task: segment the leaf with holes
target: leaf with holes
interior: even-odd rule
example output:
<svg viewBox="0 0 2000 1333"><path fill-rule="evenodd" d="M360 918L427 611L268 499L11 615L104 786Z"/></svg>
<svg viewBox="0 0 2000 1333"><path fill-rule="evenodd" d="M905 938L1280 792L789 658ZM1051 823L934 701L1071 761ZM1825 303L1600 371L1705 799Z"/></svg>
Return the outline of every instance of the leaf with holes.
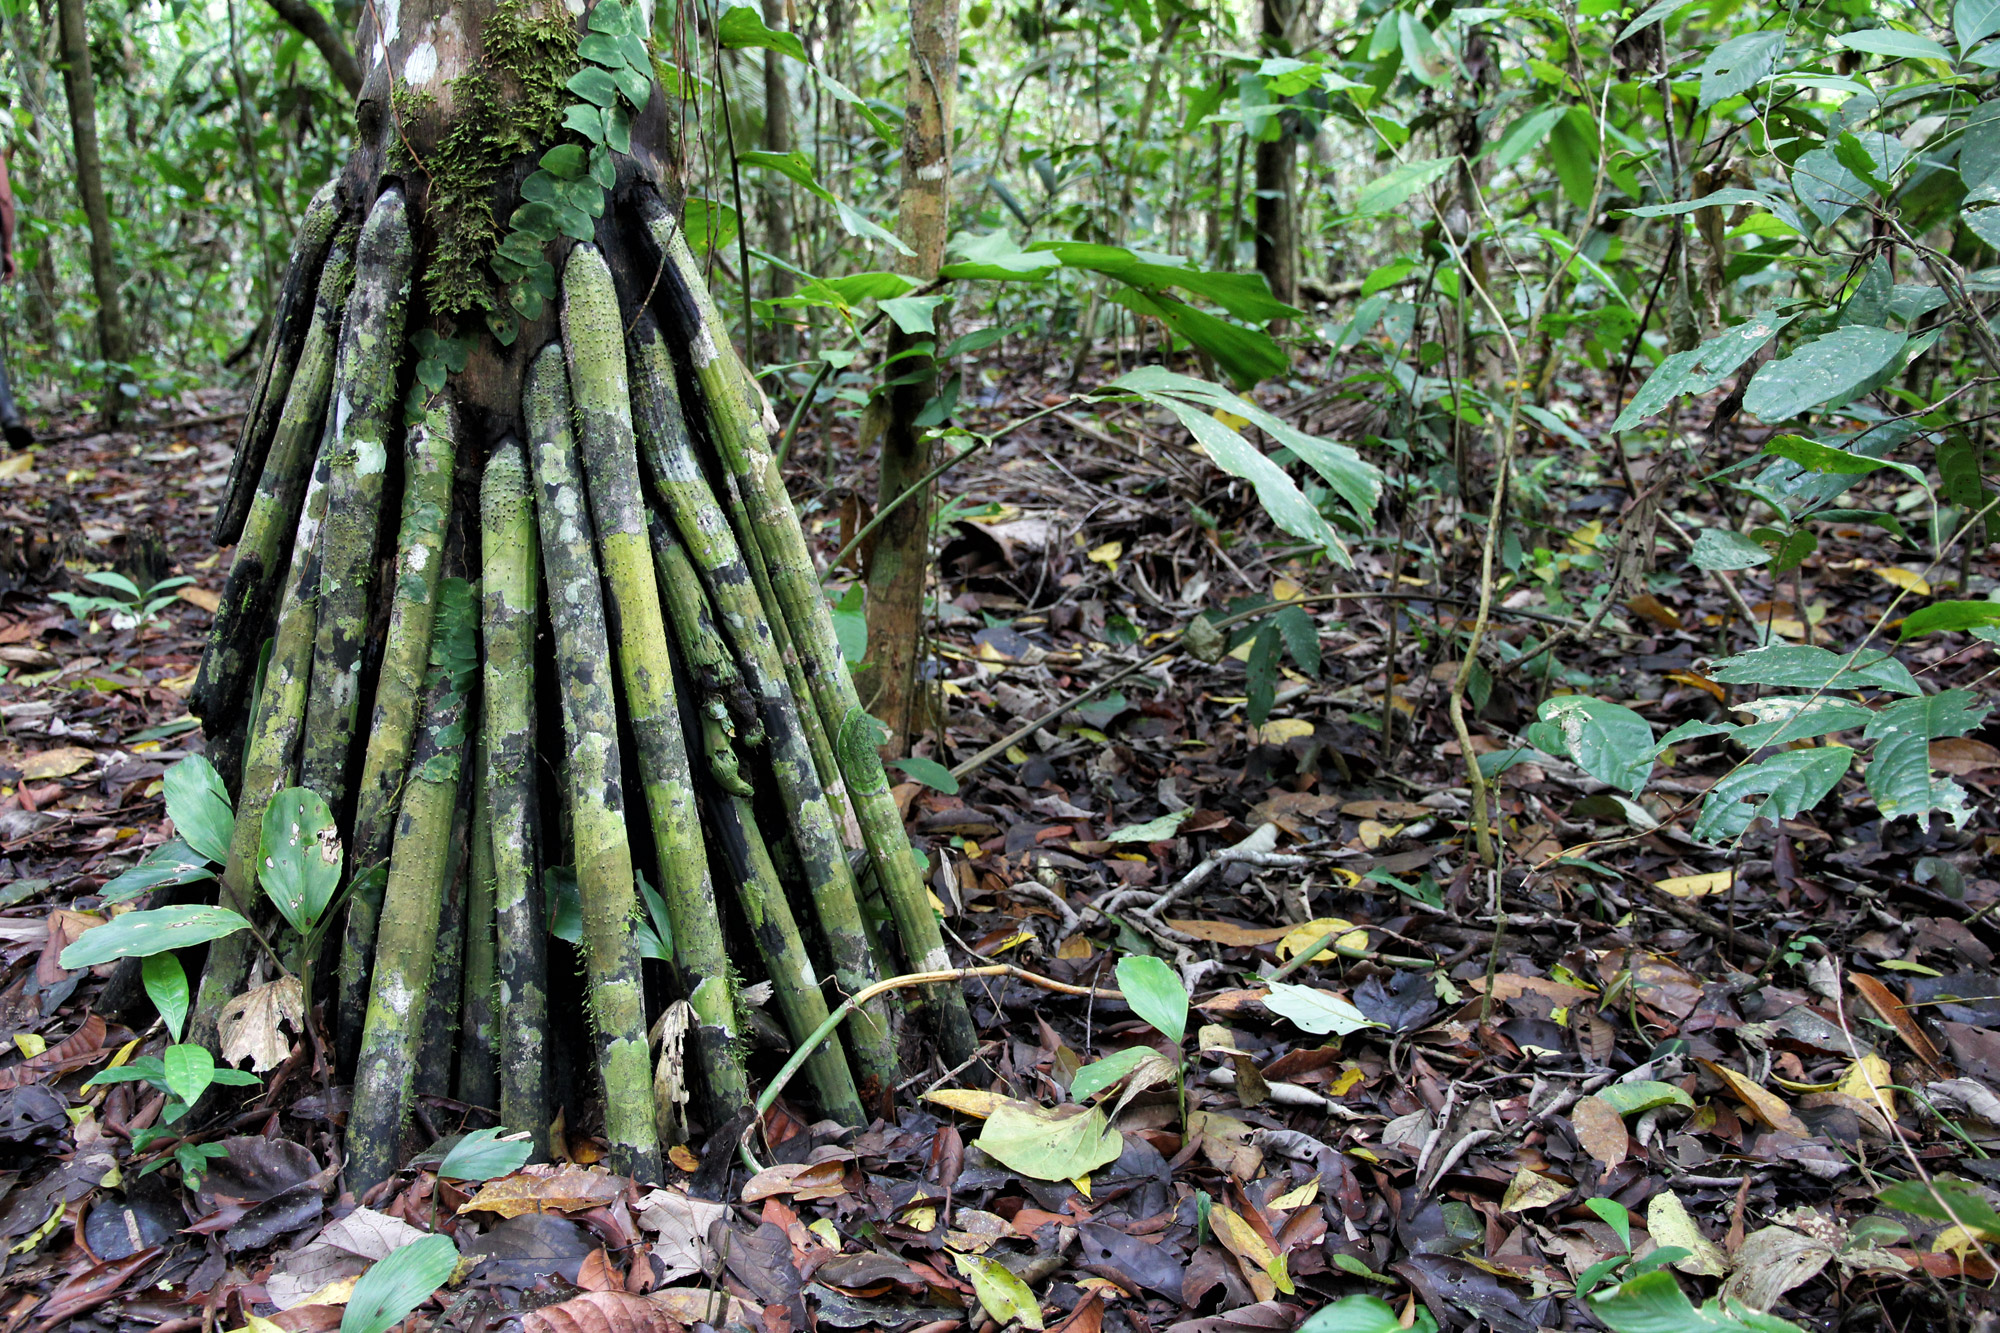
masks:
<svg viewBox="0 0 2000 1333"><path fill-rule="evenodd" d="M1564 695L1545 700L1539 711L1540 720L1554 730L1568 756L1596 780L1637 793L1650 776L1654 759L1654 738L1650 723L1629 707L1585 695Z"/></svg>
<svg viewBox="0 0 2000 1333"><path fill-rule="evenodd" d="M1881 650L1866 650L1845 656L1811 645L1775 644L1729 657L1714 664L1708 672L1709 679L1726 684L1753 684L1817 690L1825 688L1844 690L1876 688L1914 697L1922 692L1906 667Z"/></svg>
<svg viewBox="0 0 2000 1333"><path fill-rule="evenodd" d="M1744 408L1768 422L1777 422L1830 403L1839 402L1895 361L1908 340L1904 334L1891 330L1857 325L1843 328L1816 339L1783 358L1767 364L1758 371L1744 395Z"/></svg>
<svg viewBox="0 0 2000 1333"><path fill-rule="evenodd" d="M260 883L287 922L302 935L310 931L325 913L339 884L344 856L336 824L323 798L305 788L294 787L279 791L267 805L262 824Z"/></svg>
<svg viewBox="0 0 2000 1333"><path fill-rule="evenodd" d="M1700 111L1720 101L1749 91L1771 73L1785 45L1785 32L1778 30L1745 33L1720 43L1705 59L1700 68Z"/></svg>
<svg viewBox="0 0 2000 1333"><path fill-rule="evenodd" d="M1753 765L1739 768L1717 781L1708 793L1692 835L1703 841L1719 841L1735 837L1747 830L1753 820L1760 817L1776 822L1808 811L1830 792L1851 765L1855 752L1846 746L1833 745L1781 752ZM1745 798L1763 798L1746 805Z"/></svg>

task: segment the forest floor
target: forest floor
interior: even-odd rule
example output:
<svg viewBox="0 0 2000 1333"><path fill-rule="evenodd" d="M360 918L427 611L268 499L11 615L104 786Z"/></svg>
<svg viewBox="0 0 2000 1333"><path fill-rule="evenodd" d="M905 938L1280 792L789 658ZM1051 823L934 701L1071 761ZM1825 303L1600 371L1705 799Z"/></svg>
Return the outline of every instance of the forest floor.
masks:
<svg viewBox="0 0 2000 1333"><path fill-rule="evenodd" d="M355 1273L419 1233L446 1228L473 1266L406 1327L637 1330L704 1321L758 1328L996 1329L1024 1281L1023 1324L1080 1332L1281 1333L1341 1296L1380 1295L1404 1327L1593 1328L1574 1288L1634 1273L1656 1247L1679 1248L1682 1286L1830 1329L1993 1328L1992 1256L1976 1236L1877 1202L1888 1183L1921 1175L2000 1183L2000 984L1994 734L1934 743L1933 762L1968 788L1977 814L1965 830L1883 822L1856 776L1812 814L1756 828L1732 851L1692 840L1678 816L1732 762L1717 743L1694 742L1635 800L1541 754L1506 769L1496 787L1506 870L1495 880L1470 851L1464 761L1443 707L1476 586L1476 529L1395 492L1385 530L1442 553L1442 570L1370 544L1345 571L1282 555L1248 490L1136 413L1080 405L1020 431L946 479L935 683L942 719L919 751L948 767L1155 654L1194 615L1339 589L1362 596L1306 605L1318 646L1288 641L1267 720L1249 723L1246 655L1164 654L951 785L899 787L958 947L1075 987L1116 986L1115 960L1136 951L1166 958L1193 994L1179 1049L1118 1000L1070 998L1010 977L973 985L983 1065L913 1078L893 1123L845 1132L782 1100L764 1126L765 1171L735 1170L733 1140L677 1146L675 1181L630 1183L596 1169L589 1108L572 1108L562 1163L478 1186L437 1176L435 1154L365 1201L340 1191L339 1096L298 1054L241 1111L202 1128L222 1152L197 1190L183 1187L166 1146L130 1152L161 1100L129 1083L85 1091L91 1072L166 1040L103 1011L101 979L57 965L109 879L169 834L157 779L199 740L184 705L227 558L206 537L235 432L224 394L167 413L205 424L103 435L76 421L37 453L0 462L0 1031L14 1047L0 1063L0 1330L336 1328ZM1554 680L1500 670L1471 724L1480 747L1505 748L1550 688L1579 688L1630 704L1660 728L1721 715L1731 696L1702 669L1748 644L1721 591L1686 565L1556 655ZM1571 621L1598 535L1629 500L1615 463L1552 441L1528 517L1546 534L1502 590L1496 634L1517 647ZM1735 576L1750 608L1791 639L1854 647L1925 565L1875 529L1842 534L1778 591L1754 569ZM1079 1065L1138 1046L1160 1055L1110 1098L1123 1150L1083 1178L981 1151L982 1119L1065 1102ZM830 554L865 516L866 469L839 425L792 460L809 533ZM152 625L121 629L48 600L97 566L196 578ZM1929 685L1973 684L1991 668L1990 646L1947 634L1899 655ZM1041 367L1019 366L970 411L979 430L1059 400ZM475 1108L433 1100L417 1128L444 1136L492 1123ZM1329 403L1268 401L1310 428ZM1972 564L1969 595L1991 590L1993 569ZM1891 508L1895 473L1864 482ZM1338 951L1297 956L1332 930Z"/></svg>

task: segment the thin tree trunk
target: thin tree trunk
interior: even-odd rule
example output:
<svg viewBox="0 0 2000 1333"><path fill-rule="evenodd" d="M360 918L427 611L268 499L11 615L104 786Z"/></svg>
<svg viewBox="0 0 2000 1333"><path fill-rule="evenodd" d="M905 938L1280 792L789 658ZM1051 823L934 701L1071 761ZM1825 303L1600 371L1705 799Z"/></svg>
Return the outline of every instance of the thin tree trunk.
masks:
<svg viewBox="0 0 2000 1333"><path fill-rule="evenodd" d="M1297 135L1284 112L1272 114L1276 136L1258 141L1255 156L1255 254L1257 270L1265 277L1275 297L1288 304L1297 304L1298 288L1299 239L1296 159ZM1264 51L1271 56L1288 55L1293 43L1293 27L1298 15L1298 0L1262 0L1262 35Z"/></svg>
<svg viewBox="0 0 2000 1333"><path fill-rule="evenodd" d="M914 253L901 261L900 270L921 284L934 280L942 263L949 222L951 151L958 64L958 5L955 0L912 0L912 37L907 88L898 235ZM898 508L878 530L867 573L868 660L874 715L890 729L882 750L891 756L906 753L912 736L927 724L918 676L930 562L931 486L923 494ZM883 437L877 488L877 508L886 507L930 471L935 458L931 435L916 419L939 391L935 362L930 371L888 388L890 413ZM886 353L892 360L917 340L893 325Z"/></svg>
<svg viewBox="0 0 2000 1333"><path fill-rule="evenodd" d="M84 0L57 0L64 61L64 78L74 142L76 181L88 228L90 268L96 298L99 351L104 361L117 365L127 361L128 344L98 137L95 89L91 66ZM108 372L101 412L108 421L120 415L122 388L114 372Z"/></svg>

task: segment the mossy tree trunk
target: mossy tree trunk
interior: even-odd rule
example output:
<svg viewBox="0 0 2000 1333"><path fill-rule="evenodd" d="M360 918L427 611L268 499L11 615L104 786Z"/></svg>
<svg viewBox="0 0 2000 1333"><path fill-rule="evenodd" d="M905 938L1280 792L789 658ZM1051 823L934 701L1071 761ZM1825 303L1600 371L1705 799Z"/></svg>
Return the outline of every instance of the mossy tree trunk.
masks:
<svg viewBox="0 0 2000 1333"><path fill-rule="evenodd" d="M221 886L232 904L254 904L255 822L274 791L296 782L328 799L348 848L341 969L314 999L342 1077L355 1079L348 1186L365 1192L406 1160L411 1098L447 1091L546 1142L555 1114L607 1141L613 1166L647 1177L661 1168L653 1069L686 1062L703 1126L717 1129L748 1105L763 1067L742 1044L741 982L767 978L793 1040L803 1039L847 993L897 971L946 965L940 932L840 655L804 536L769 455L770 411L734 349L679 230L670 109L644 43L651 13L603 0L579 21L559 0L408 0L387 10L394 31L360 31L359 146L302 237L219 525L241 529L226 616L220 617L195 700L245 816ZM942 986L920 998L916 1026L885 1002L860 1013L810 1064L819 1112L852 1121L890 1107L896 1081L936 1050L955 1064L977 1048L962 992ZM206 1040L259 948L235 936L211 950L194 1026ZM594 1034L591 1087L556 1087L549 1074L566 996L582 999ZM898 929L878 936L860 909L860 879L880 883ZM575 884L578 950L550 943L568 883ZM653 1050L660 1031L688 1033L687 1049ZM689 1022L654 1021L684 1001Z"/></svg>

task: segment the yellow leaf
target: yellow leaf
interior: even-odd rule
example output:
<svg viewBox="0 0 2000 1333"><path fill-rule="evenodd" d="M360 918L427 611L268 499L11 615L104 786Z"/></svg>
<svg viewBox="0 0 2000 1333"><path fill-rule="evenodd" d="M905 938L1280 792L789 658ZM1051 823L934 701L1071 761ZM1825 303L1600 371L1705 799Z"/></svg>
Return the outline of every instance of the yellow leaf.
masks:
<svg viewBox="0 0 2000 1333"><path fill-rule="evenodd" d="M1567 540L1567 545L1576 552L1582 554L1592 554L1599 548L1603 537L1604 525L1601 520L1594 520L1583 525L1570 534Z"/></svg>
<svg viewBox="0 0 2000 1333"><path fill-rule="evenodd" d="M1071 1179L1072 1184L1087 1202L1091 1197L1091 1182L1088 1173Z"/></svg>
<svg viewBox="0 0 2000 1333"><path fill-rule="evenodd" d="M1894 1096L1889 1087L1894 1081L1890 1063L1880 1055L1866 1055L1855 1062L1839 1082L1837 1090L1872 1105L1879 1105L1892 1120L1896 1114Z"/></svg>
<svg viewBox="0 0 2000 1333"><path fill-rule="evenodd" d="M1123 553L1123 543L1119 539L1101 544L1087 552L1087 558L1096 563L1102 564L1114 573L1117 571L1118 562Z"/></svg>
<svg viewBox="0 0 2000 1333"><path fill-rule="evenodd" d="M1268 1206L1273 1209L1288 1210L1309 1204L1317 1197L1319 1182L1316 1177L1306 1181L1306 1183L1272 1200Z"/></svg>
<svg viewBox="0 0 2000 1333"><path fill-rule="evenodd" d="M300 1305L346 1305L350 1300L359 1276L349 1276L327 1284L302 1300Z"/></svg>
<svg viewBox="0 0 2000 1333"><path fill-rule="evenodd" d="M1569 1194L1571 1188L1522 1166L1516 1173L1504 1194L1501 1206L1502 1212L1512 1212L1549 1207Z"/></svg>
<svg viewBox="0 0 2000 1333"><path fill-rule="evenodd" d="M1716 1277L1724 1275L1729 1269L1729 1259L1724 1251L1700 1231L1683 1204L1671 1191L1663 1191L1650 1201L1647 1214L1647 1230L1659 1246L1684 1249L1690 1252L1683 1258L1672 1265L1687 1274Z"/></svg>
<svg viewBox="0 0 2000 1333"><path fill-rule="evenodd" d="M0 461L0 479L25 477L31 474L36 460L32 453L24 452Z"/></svg>
<svg viewBox="0 0 2000 1333"><path fill-rule="evenodd" d="M1342 1096L1361 1082L1365 1072L1357 1065L1349 1067L1326 1088L1325 1095L1331 1099Z"/></svg>
<svg viewBox="0 0 2000 1333"><path fill-rule="evenodd" d="M1931 586L1923 576L1917 573L1900 567L1889 566L1878 568L1875 572L1885 581L1896 587L1906 590L1918 596L1930 596L1932 591Z"/></svg>
<svg viewBox="0 0 2000 1333"><path fill-rule="evenodd" d="M966 860L977 860L984 854L978 843L971 839L965 839L962 850Z"/></svg>
<svg viewBox="0 0 2000 1333"><path fill-rule="evenodd" d="M998 1107L1006 1102L1006 1098L994 1092L965 1089L945 1089L929 1091L923 1094L922 1099L936 1103L963 1114L983 1119L989 1117Z"/></svg>
<svg viewBox="0 0 2000 1333"><path fill-rule="evenodd" d="M14 1034L14 1041L18 1049L23 1056L31 1058L41 1055L47 1048L47 1043L44 1037L36 1033L21 1032Z"/></svg>
<svg viewBox="0 0 2000 1333"><path fill-rule="evenodd" d="M1774 1129L1803 1138L1811 1138L1811 1132L1779 1097L1763 1088L1743 1074L1703 1058L1699 1063L1720 1079L1737 1099L1748 1107L1757 1118Z"/></svg>
<svg viewBox="0 0 2000 1333"><path fill-rule="evenodd" d="M1731 885L1733 872L1729 869L1705 874L1666 878L1655 882L1655 887L1677 898L1690 899L1728 891Z"/></svg>
<svg viewBox="0 0 2000 1333"><path fill-rule="evenodd" d="M27 1254L39 1247L60 1225L66 1209L66 1202L59 1196L46 1221L9 1250L10 1254Z"/></svg>
<svg viewBox="0 0 2000 1333"><path fill-rule="evenodd" d="M677 1168L685 1172L692 1173L700 1168L700 1158L686 1144L678 1144L670 1148L668 1155L670 1162Z"/></svg>
<svg viewBox="0 0 2000 1333"><path fill-rule="evenodd" d="M1285 602L1299 599L1305 595L1304 589L1290 579L1280 576L1274 580L1272 591L1273 601Z"/></svg>
<svg viewBox="0 0 2000 1333"><path fill-rule="evenodd" d="M1304 719L1291 718L1268 721L1259 728L1259 737L1264 744L1282 745L1293 739L1299 739L1311 736L1315 729L1314 724Z"/></svg>
<svg viewBox="0 0 2000 1333"><path fill-rule="evenodd" d="M1338 930L1343 932L1333 941L1330 949L1323 950L1311 961L1320 962L1334 960L1338 955L1335 951L1361 955L1368 950L1368 936L1364 930L1354 928L1352 923L1339 918L1324 918L1305 923L1293 929L1278 942L1276 949L1279 959L1286 959L1310 946L1328 932Z"/></svg>
<svg viewBox="0 0 2000 1333"><path fill-rule="evenodd" d="M989 952L996 955L1033 941L1036 938L1033 933L1026 931L1020 931L991 949Z"/></svg>
<svg viewBox="0 0 2000 1333"><path fill-rule="evenodd" d="M1234 431L1240 431L1250 425L1249 419L1234 414L1222 409L1215 409L1212 414L1217 420Z"/></svg>
<svg viewBox="0 0 2000 1333"><path fill-rule="evenodd" d="M26 756L21 762L20 768L23 779L39 781L68 776L88 767L96 762L96 755L90 750L74 746L66 746Z"/></svg>
<svg viewBox="0 0 2000 1333"><path fill-rule="evenodd" d="M830 1220L822 1218L807 1225L807 1229L829 1247L837 1252L842 1248L843 1242L838 1231Z"/></svg>
<svg viewBox="0 0 2000 1333"><path fill-rule="evenodd" d="M1066 960L1088 959L1093 951L1091 941L1080 933L1064 939L1057 949L1056 957Z"/></svg>
<svg viewBox="0 0 2000 1333"><path fill-rule="evenodd" d="M1217 1239L1238 1259L1246 1277L1251 1280L1254 1293L1257 1276L1263 1276L1279 1291L1290 1295L1294 1290L1281 1256L1276 1255L1254 1228L1239 1214L1226 1206L1216 1205L1209 1209L1209 1224Z"/></svg>
<svg viewBox="0 0 2000 1333"><path fill-rule="evenodd" d="M1371 819L1362 819L1358 826L1358 833L1364 849L1373 851L1385 841L1397 835L1405 826L1401 824L1387 824Z"/></svg>

